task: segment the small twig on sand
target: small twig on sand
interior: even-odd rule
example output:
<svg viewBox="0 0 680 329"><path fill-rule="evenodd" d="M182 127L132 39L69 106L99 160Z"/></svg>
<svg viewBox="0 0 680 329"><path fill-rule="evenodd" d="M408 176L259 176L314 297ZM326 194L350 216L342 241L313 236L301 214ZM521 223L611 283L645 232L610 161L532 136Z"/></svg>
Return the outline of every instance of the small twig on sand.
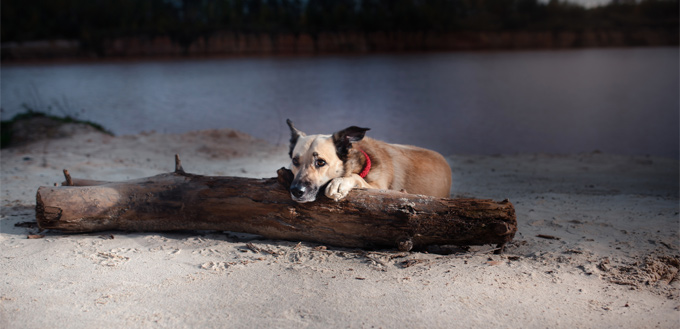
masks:
<svg viewBox="0 0 680 329"><path fill-rule="evenodd" d="M539 234L535 236L543 239L560 240L561 238L555 236L543 234Z"/></svg>

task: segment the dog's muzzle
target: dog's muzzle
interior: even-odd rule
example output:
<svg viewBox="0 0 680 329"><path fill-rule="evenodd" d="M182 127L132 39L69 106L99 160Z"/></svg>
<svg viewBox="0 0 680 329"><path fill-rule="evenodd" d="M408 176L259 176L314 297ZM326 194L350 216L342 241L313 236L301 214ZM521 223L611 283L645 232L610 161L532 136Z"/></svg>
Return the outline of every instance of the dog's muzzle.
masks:
<svg viewBox="0 0 680 329"><path fill-rule="evenodd" d="M297 181L293 181L290 187L290 193L293 200L300 203L310 202L315 201L318 192L318 188L312 187L310 183L303 182Z"/></svg>
<svg viewBox="0 0 680 329"><path fill-rule="evenodd" d="M307 189L307 188L301 185L296 185L298 186L291 186L291 187L290 191L293 197L297 198L301 198L305 193Z"/></svg>

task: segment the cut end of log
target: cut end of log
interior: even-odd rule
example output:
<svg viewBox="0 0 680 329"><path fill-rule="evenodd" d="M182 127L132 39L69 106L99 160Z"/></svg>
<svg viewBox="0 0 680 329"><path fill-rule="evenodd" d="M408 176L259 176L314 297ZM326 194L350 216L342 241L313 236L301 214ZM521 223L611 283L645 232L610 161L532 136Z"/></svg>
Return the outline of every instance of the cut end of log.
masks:
<svg viewBox="0 0 680 329"><path fill-rule="evenodd" d="M36 218L38 225L42 229L49 228L50 223L56 223L58 224L62 216L62 209L58 207L46 206L42 199L41 193L41 189L39 189L36 195Z"/></svg>

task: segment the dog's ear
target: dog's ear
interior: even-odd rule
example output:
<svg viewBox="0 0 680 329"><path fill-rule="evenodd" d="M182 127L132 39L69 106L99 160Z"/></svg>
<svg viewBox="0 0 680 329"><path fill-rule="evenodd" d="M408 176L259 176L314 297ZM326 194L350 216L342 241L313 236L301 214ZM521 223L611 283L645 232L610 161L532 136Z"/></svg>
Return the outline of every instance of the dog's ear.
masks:
<svg viewBox="0 0 680 329"><path fill-rule="evenodd" d="M292 159L292 153L297 143L298 139L302 136L302 137L306 136L306 134L295 128L291 120L287 118L286 122L290 128L291 132L290 144L289 155Z"/></svg>
<svg viewBox="0 0 680 329"><path fill-rule="evenodd" d="M337 132L333 134L333 141L336 148L336 152L338 156L341 160L345 160L347 158L348 150L352 147L352 143L357 142L363 139L365 135L366 131L370 130L370 128L363 128L355 126L352 126Z"/></svg>

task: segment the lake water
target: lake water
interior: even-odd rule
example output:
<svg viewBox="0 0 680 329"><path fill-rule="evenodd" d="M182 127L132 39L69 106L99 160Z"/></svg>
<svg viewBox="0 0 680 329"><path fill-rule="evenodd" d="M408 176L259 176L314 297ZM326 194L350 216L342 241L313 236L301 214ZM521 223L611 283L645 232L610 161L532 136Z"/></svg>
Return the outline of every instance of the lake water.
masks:
<svg viewBox="0 0 680 329"><path fill-rule="evenodd" d="M372 128L368 135L391 142L421 145L447 154L568 153L599 151L620 154L679 156L679 48L638 48L634 49L599 49L556 51L479 52L393 55L252 58L41 65L2 65L2 120L23 111L24 106L57 114L67 113L100 123L117 134L132 134L152 130L171 133L213 128L234 128L274 143L287 143L289 133L284 119L291 118L298 128L309 133L328 133L353 125Z"/></svg>

